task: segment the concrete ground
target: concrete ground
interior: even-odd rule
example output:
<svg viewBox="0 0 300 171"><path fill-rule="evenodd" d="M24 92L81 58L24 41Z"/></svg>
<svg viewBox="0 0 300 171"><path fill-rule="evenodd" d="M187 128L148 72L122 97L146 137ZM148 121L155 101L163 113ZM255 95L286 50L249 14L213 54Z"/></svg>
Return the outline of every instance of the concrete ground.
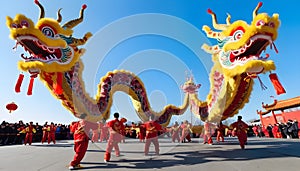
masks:
<svg viewBox="0 0 300 171"><path fill-rule="evenodd" d="M281 171L300 171L300 140L275 139L259 138L248 138L248 144L245 150L241 150L235 137L230 138L226 138L224 143L216 143L213 145L201 144L202 139L193 139L192 143L171 143L169 138L160 138L160 155L155 157L153 145L151 145L150 152L150 156L144 156L143 153L144 144L135 139L126 139L126 143L120 143L121 156L117 157L112 153L112 161L104 164L103 159L106 143L90 143L85 157L82 161L82 170L139 170L194 171ZM58 141L57 144L49 144L34 143L30 146L26 145L0 146L0 170L9 171L14 171L18 170L27 171L59 171L68 170L68 164L74 156L73 145L73 141Z"/></svg>

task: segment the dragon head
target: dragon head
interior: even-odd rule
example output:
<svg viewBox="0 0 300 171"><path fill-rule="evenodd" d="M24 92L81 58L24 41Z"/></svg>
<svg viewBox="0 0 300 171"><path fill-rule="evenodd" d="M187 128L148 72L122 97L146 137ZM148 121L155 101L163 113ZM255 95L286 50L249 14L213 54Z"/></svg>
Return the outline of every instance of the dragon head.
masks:
<svg viewBox="0 0 300 171"><path fill-rule="evenodd" d="M7 17L7 25L10 30L10 38L16 41L16 46L13 48L17 48L18 45L21 45L28 54L20 54L23 60L18 63L19 69L32 73L49 72L63 72L68 70L78 61L80 56L84 53L84 49L77 48L77 46L85 44L88 38L93 35L90 33L86 33L82 39L77 39L72 36L73 30L71 29L83 21L83 13L86 8L86 5L83 5L80 11L80 18L72 20L68 22L63 25L60 24L62 17L60 13L61 9L59 9L57 14L58 16L57 20L49 18L44 18L45 14L43 6L39 2L38 0L35 0L35 4L39 6L40 10L40 14L39 19L35 25L32 20L21 14L17 14L14 19Z"/></svg>
<svg viewBox="0 0 300 171"><path fill-rule="evenodd" d="M193 79L192 75L190 78L187 78L185 83L183 83L185 84L181 86L181 89L186 93L193 93L197 92L197 91L201 86L201 84L195 84L193 80Z"/></svg>
<svg viewBox="0 0 300 171"><path fill-rule="evenodd" d="M206 33L208 37L217 39L218 44L214 46L209 46L205 44L201 47L206 51L212 54L215 62L220 63L225 75L232 77L239 74L246 73L249 75L254 75L265 72L275 70L275 66L273 61L268 60L269 54L266 54L264 57L260 55L268 46L273 47L277 53L276 47L274 43L277 37L277 31L280 24L278 14L273 14L273 16L269 16L268 14L264 13L257 14L257 12L262 5L261 1L256 7L253 12L253 19L250 26L245 21L238 20L231 24L230 21L230 17L229 13L226 20L226 24L218 24L215 13L213 13L209 8L208 12L212 17L213 23L213 27L218 30L221 30L221 32L215 32L211 30L208 26L203 26L203 29Z"/></svg>

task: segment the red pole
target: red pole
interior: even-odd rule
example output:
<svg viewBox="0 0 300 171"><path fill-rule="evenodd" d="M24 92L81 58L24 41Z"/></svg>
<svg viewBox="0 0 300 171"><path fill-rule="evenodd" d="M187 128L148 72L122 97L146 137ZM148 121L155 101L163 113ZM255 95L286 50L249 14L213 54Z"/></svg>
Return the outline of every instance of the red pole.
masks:
<svg viewBox="0 0 300 171"><path fill-rule="evenodd" d="M259 113L260 117L261 124L264 128L263 119L261 112Z"/></svg>
<svg viewBox="0 0 300 171"><path fill-rule="evenodd" d="M272 109L272 113L274 120L275 123L272 124L274 124L278 123L277 120L276 116L273 110Z"/></svg>

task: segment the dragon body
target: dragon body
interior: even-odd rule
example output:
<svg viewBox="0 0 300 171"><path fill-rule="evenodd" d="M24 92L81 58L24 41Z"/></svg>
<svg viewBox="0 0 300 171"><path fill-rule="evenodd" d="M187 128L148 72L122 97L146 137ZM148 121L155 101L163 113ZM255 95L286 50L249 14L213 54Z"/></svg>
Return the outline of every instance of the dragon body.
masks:
<svg viewBox="0 0 300 171"><path fill-rule="evenodd" d="M58 9L58 19L45 18L45 12L43 6L36 0L34 1L40 7L40 17L35 25L32 20L21 14L17 14L15 18L7 17L7 25L10 30L10 37L16 41L16 47L21 45L30 56L22 55L23 60L19 61L18 68L23 71L31 73L31 82L29 87L32 88L33 81L37 76L44 82L46 86L55 97L61 101L63 106L73 113L76 117L85 119L94 122L109 118L113 94L118 91L125 92L131 97L135 110L142 121L147 121L150 117L156 119L161 125L167 126L172 115L181 115L186 111L191 103L194 112L203 120L215 121L219 120L223 120L234 115L248 102L253 83L253 78L258 74L267 72L275 69L275 63L259 56L268 45L272 45L277 36L277 29L279 25L278 15L276 13L271 17L264 13L257 14L257 10L262 5L258 5L253 13L253 20L250 26L243 21L237 21L231 24L229 17L225 25L217 24L215 14L211 11L208 12L212 15L214 28L222 32L214 32L208 26L204 26L203 29L209 38L213 38L218 40L218 44L214 46L203 45L203 49L212 54L212 59L214 63L210 76L211 89L206 101L199 100L197 96L197 89L201 86L194 84L192 79L189 79L182 87L185 93L184 101L182 106L167 105L159 112L154 112L150 106L145 88L141 80L131 72L123 70L116 70L108 73L101 78L95 98L90 97L86 91L82 78L83 64L80 58L86 50L79 47L85 44L92 35L89 31L80 39L76 38L72 36L74 27L83 21L83 16L86 5L82 5L79 18L69 21L62 25L62 17ZM16 83L16 92L20 91L21 82Z"/></svg>

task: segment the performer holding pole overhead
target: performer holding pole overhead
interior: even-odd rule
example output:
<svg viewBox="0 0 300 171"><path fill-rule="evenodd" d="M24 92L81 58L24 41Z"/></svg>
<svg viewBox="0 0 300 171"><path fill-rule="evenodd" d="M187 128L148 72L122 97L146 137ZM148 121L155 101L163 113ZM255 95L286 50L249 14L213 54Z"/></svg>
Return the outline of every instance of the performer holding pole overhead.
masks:
<svg viewBox="0 0 300 171"><path fill-rule="evenodd" d="M247 133L248 125L244 122L242 120L242 116L238 116L238 120L230 125L234 129L236 129L236 134L238 138L240 145L241 149L244 149L245 147L246 142L247 144Z"/></svg>
<svg viewBox="0 0 300 171"><path fill-rule="evenodd" d="M145 145L144 150L144 154L147 155L148 155L150 144L153 143L155 148L155 154L158 155L159 155L159 150L158 133L160 131L162 131L162 126L154 120L154 116L150 116L148 121L144 123L146 130Z"/></svg>
<svg viewBox="0 0 300 171"><path fill-rule="evenodd" d="M84 157L88 147L89 139L88 135L87 135L90 129L95 129L99 126L95 123L88 122L84 120L79 120L81 121L72 122L70 126L70 132L73 133L74 141L74 148L75 154L73 159L70 163L69 169L72 170L76 169L81 168L80 163L81 161Z"/></svg>
<svg viewBox="0 0 300 171"><path fill-rule="evenodd" d="M219 124L217 124L217 130L216 128L217 133L217 137L216 138L217 142L224 142L224 136L225 130L227 127L225 124L224 126L221 120Z"/></svg>
<svg viewBox="0 0 300 171"><path fill-rule="evenodd" d="M180 127L177 121L175 123L171 128L172 141L174 144L176 139L179 143L180 141L180 136L179 135Z"/></svg>
<svg viewBox="0 0 300 171"><path fill-rule="evenodd" d="M204 144L208 143L206 144L211 145L213 144L212 135L213 133L214 135L214 131L213 131L215 127L216 126L206 120L204 123L204 131L203 140L203 144Z"/></svg>
<svg viewBox="0 0 300 171"><path fill-rule="evenodd" d="M118 145L121 141L122 137L121 133L123 133L125 129L124 125L122 124L124 123L119 120L119 113L115 112L117 113L114 113L114 117L115 119L108 122L107 125L109 128L110 136L109 134L109 139L107 145L106 152L104 156L104 162L106 162L110 161L111 156L111 152L114 147L116 155L118 158L120 155L119 145Z"/></svg>

